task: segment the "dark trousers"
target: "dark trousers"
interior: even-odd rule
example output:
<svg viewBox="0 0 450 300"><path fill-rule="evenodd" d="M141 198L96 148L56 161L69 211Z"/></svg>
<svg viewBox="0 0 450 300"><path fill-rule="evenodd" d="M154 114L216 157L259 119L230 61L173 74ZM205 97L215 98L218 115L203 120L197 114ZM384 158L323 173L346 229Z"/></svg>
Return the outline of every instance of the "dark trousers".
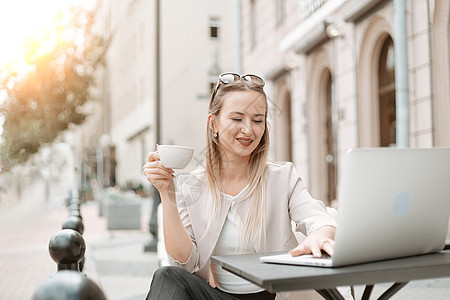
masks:
<svg viewBox="0 0 450 300"><path fill-rule="evenodd" d="M202 279L196 275L188 272L180 267L172 266L159 267L154 274L148 295L147 295L146 299L153 300L208 300L216 299L231 300L243 299L252 300L273 300L276 294L272 294L266 291L250 294L231 294L212 287Z"/></svg>

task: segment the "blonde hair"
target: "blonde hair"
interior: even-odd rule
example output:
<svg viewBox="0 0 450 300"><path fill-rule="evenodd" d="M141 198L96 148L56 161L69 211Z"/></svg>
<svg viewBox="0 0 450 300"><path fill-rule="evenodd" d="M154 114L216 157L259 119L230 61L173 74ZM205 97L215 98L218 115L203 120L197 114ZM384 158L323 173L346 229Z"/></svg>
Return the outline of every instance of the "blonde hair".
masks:
<svg viewBox="0 0 450 300"><path fill-rule="evenodd" d="M266 103L265 124L264 132L259 144L250 156L247 172L250 182L246 192L241 201L249 199L250 203L247 217L244 224L241 219L239 227L240 248L245 249L251 245L251 243L256 235L254 233L260 230L260 240L256 242L264 248L260 251L264 251L265 243L266 184L265 179L265 169L268 156L269 146L269 134L267 124L267 97L262 86L250 82L242 81L237 82L226 84L221 84L217 90L216 95L212 94L209 104L209 114L217 117L220 113L223 103L223 97L230 92L253 90L263 95ZM213 197L212 208L212 215L210 221L209 226L215 221L223 201L223 186L221 181L222 163L222 159L218 137L214 136L213 131L207 125L206 158L206 170L209 186Z"/></svg>

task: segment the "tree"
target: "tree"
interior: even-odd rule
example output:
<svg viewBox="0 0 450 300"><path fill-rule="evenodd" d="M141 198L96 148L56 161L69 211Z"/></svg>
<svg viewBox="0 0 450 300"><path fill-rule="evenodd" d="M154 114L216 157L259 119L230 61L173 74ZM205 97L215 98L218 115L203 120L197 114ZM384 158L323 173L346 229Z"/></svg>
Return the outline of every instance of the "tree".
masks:
<svg viewBox="0 0 450 300"><path fill-rule="evenodd" d="M106 47L103 39L92 31L93 23L93 13L79 8L71 8L69 18L61 14L58 20L58 26L54 27L51 32L46 32L37 39L30 39L25 46L28 69L26 73L20 72L13 66L4 69L0 74L0 90L4 91L6 98L0 107L0 113L3 119L3 132L1 136L0 149L2 171L6 171L15 165L24 163L44 145L51 143L63 132L70 128L71 124L79 125L83 123L87 116L82 110L83 105L94 98L92 90L96 83L95 71L102 65ZM56 45L49 51L44 50L51 40Z"/></svg>

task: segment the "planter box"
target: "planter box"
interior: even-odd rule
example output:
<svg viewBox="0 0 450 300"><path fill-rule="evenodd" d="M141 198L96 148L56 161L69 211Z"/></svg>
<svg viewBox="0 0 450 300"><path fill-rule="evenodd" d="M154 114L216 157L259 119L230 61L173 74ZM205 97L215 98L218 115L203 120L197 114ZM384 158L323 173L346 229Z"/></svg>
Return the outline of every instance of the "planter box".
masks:
<svg viewBox="0 0 450 300"><path fill-rule="evenodd" d="M126 199L128 198L114 199L114 200L106 198L102 200L107 203L104 207L105 209L104 213L107 221L107 230L117 230L140 229L141 227L141 201L137 199Z"/></svg>

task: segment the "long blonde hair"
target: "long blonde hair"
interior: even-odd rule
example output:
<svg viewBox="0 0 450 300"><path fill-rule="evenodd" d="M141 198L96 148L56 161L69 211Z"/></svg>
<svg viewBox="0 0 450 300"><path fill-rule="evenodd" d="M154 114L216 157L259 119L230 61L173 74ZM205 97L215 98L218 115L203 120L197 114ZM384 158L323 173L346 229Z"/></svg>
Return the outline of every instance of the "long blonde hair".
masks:
<svg viewBox="0 0 450 300"><path fill-rule="evenodd" d="M251 200L245 224L241 220L239 228L240 244L241 250L251 246L251 242L256 235L254 233L260 230L260 240L256 242L263 247L262 252L265 246L265 233L266 193L265 170L269 148L269 135L267 121L268 108L267 97L262 86L246 81L238 81L233 83L223 84L216 88L217 92L212 94L209 104L209 114L217 117L220 113L223 103L223 97L230 92L253 90L263 95L266 103L265 124L264 132L259 144L251 154L247 168L247 172L250 182L242 201L247 199ZM206 158L206 170L209 186L213 197L211 223L215 221L221 207L223 198L223 187L221 179L222 163L222 159L218 137L215 137L213 131L207 125Z"/></svg>

